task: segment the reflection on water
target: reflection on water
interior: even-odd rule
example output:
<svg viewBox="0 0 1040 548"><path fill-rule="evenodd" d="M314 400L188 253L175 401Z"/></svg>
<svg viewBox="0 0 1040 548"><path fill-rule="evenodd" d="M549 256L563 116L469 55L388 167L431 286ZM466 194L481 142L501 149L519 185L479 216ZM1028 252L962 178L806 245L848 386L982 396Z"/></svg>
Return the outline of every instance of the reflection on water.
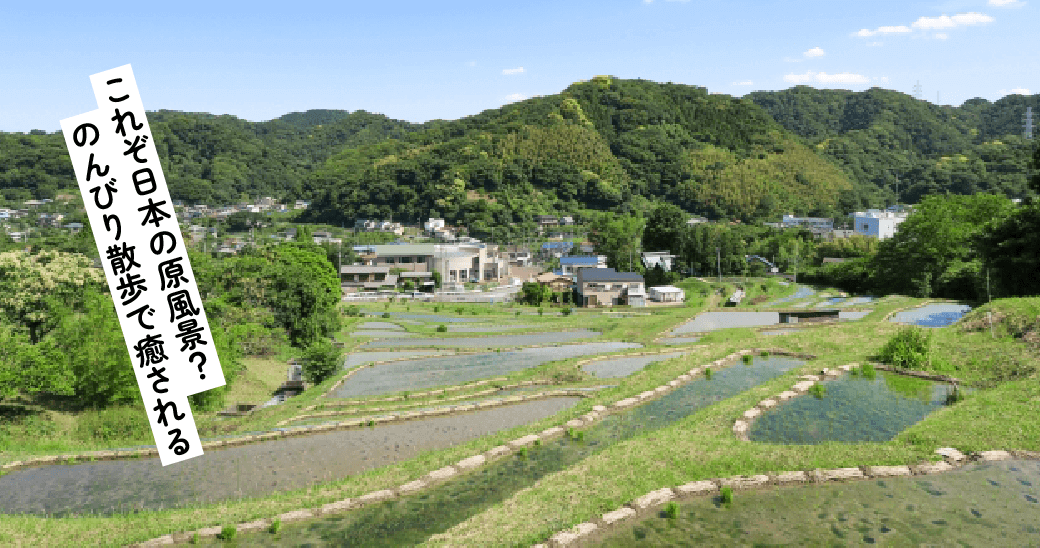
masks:
<svg viewBox="0 0 1040 548"><path fill-rule="evenodd" d="M624 377L641 370L647 365L677 357L682 356L681 352L672 353L629 357L620 357L600 360L583 365L582 369L600 378L611 378Z"/></svg>
<svg viewBox="0 0 1040 548"><path fill-rule="evenodd" d="M741 312L708 312L698 315L693 319L675 328L672 332L676 334L686 333L705 332L734 327L755 327L779 324L779 312Z"/></svg>
<svg viewBox="0 0 1040 548"><path fill-rule="evenodd" d="M1004 461L968 465L961 469L937 475L867 480L843 484L779 487L735 493L731 507L720 506L711 496L681 501L678 519L657 516L621 527L598 545L608 547L635 546L701 546L727 544L746 546L853 546L867 545L904 546L976 546L981 547L1040 546L1040 464L1035 461Z"/></svg>
<svg viewBox="0 0 1040 548"><path fill-rule="evenodd" d="M459 384L474 380L493 377L538 366L552 361L642 347L636 343L607 342L566 345L557 347L525 348L516 351L444 356L394 362L360 370L349 378L328 397L339 398L392 393L407 390L411 391L440 386Z"/></svg>
<svg viewBox="0 0 1040 548"><path fill-rule="evenodd" d="M753 422L749 434L751 441L792 444L814 444L832 441L846 442L887 441L946 403L946 399L952 388L944 384L879 371L874 380L848 374L838 379L821 383L827 391L821 399L807 394L783 403L776 408L768 411Z"/></svg>
<svg viewBox="0 0 1040 548"><path fill-rule="evenodd" d="M971 306L951 304L930 304L915 309L899 312L891 317L890 321L898 323L908 323L924 327L944 327L957 321L965 314L971 310Z"/></svg>
<svg viewBox="0 0 1040 548"><path fill-rule="evenodd" d="M571 331L478 337L428 338L400 339L402 340L389 339L365 343L362 348L405 346L407 347L416 346L469 347L483 348L501 346L523 346L545 344L562 343L578 339L598 337L601 333L585 329Z"/></svg>
<svg viewBox="0 0 1040 548"><path fill-rule="evenodd" d="M164 467L154 458L51 466L14 471L0 478L0 511L7 513L104 513L177 507L195 503L263 496L273 492L287 491L352 475L370 469L415 457L423 451L448 447L485 435L539 420L576 404L580 398L564 397L526 402L462 414L318 434L208 451L203 456Z"/></svg>
<svg viewBox="0 0 1040 548"><path fill-rule="evenodd" d="M583 431L581 441L563 437L529 449L524 456L509 456L458 478L413 495L337 515L284 526L278 535L254 534L240 536L236 541L246 545L325 546L381 546L390 547L415 545L503 501L547 475L573 466L587 457L624 440L650 432L673 423L706 406L745 391L804 363L800 361L783 357L755 357L751 365L738 364L716 370L711 380L700 377L658 398L628 411L603 417L602 421Z"/></svg>

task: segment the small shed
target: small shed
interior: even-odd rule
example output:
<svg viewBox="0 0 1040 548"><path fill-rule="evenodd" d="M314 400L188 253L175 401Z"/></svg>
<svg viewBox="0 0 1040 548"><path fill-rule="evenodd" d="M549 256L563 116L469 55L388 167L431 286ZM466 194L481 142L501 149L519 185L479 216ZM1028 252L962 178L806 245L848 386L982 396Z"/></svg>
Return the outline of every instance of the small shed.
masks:
<svg viewBox="0 0 1040 548"><path fill-rule="evenodd" d="M685 298L684 290L671 286L656 286L649 289L649 297L651 301L660 302L684 302Z"/></svg>

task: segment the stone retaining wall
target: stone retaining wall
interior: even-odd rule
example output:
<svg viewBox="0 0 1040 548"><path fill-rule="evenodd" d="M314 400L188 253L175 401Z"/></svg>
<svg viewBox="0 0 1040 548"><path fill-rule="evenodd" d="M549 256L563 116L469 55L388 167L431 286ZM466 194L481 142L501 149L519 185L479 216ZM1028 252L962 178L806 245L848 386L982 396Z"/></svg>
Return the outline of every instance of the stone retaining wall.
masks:
<svg viewBox="0 0 1040 548"><path fill-rule="evenodd" d="M723 487L729 487L735 490L759 488L796 484L820 484L858 480L943 473L973 461L996 461L1014 458L1040 460L1040 452L1007 450L984 451L966 455L956 449L947 447L938 449L934 452L943 457L943 461L896 466L876 466L866 465L858 467L771 472L749 476L736 476L695 481L672 488L663 488L652 491L615 510L603 514L594 520L576 525L570 529L556 533L545 543L536 544L531 548L568 547L586 545L597 536L608 534L611 527L623 526L640 516L645 516L669 502L700 496L717 496Z"/></svg>
<svg viewBox="0 0 1040 548"><path fill-rule="evenodd" d="M570 428L579 428L590 426L605 415L623 410L660 396L693 379L706 368L730 365L743 356L759 354L763 352L806 359L816 359L812 354L792 353L778 348L760 349L756 348L738 351L704 366L696 367L666 383L633 397L622 399L609 406L599 405L593 406L592 411L558 426L551 427L538 434L529 434L437 470L395 488L381 490L353 499L345 499L326 504L319 509L307 508L281 514L272 518L237 524L236 528L240 532L254 531L268 527L276 519L284 523L342 512L399 496L413 493L466 471L471 470L530 446L562 436ZM133 545L137 547L148 547L187 542L197 534L201 537L215 537L220 531L220 527L214 526L194 531L174 533Z"/></svg>

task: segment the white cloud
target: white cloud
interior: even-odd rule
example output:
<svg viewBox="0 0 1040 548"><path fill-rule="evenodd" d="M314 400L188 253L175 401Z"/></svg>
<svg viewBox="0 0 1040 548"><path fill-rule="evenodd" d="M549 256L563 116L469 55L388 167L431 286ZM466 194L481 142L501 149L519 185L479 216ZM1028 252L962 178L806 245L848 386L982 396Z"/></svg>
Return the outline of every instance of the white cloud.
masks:
<svg viewBox="0 0 1040 548"><path fill-rule="evenodd" d="M927 30L935 30L953 28L960 26L965 26L990 23L996 20L992 17L984 14L974 12L958 14L951 17L945 15L938 17L921 17L910 26L916 29Z"/></svg>
<svg viewBox="0 0 1040 548"><path fill-rule="evenodd" d="M749 86L753 85L753 81L749 80L745 80L747 81L733 82L732 85L739 86Z"/></svg>
<svg viewBox="0 0 1040 548"><path fill-rule="evenodd" d="M946 40L949 36L945 33L937 33L933 36L937 39Z"/></svg>
<svg viewBox="0 0 1040 548"><path fill-rule="evenodd" d="M519 93L514 93L506 96L505 99L509 103L521 101L527 99L527 96Z"/></svg>
<svg viewBox="0 0 1040 548"><path fill-rule="evenodd" d="M996 7L1020 7L1025 5L1025 2L1017 0L988 0L988 5Z"/></svg>
<svg viewBox="0 0 1040 548"><path fill-rule="evenodd" d="M1011 90L1010 90L1009 94L1032 95L1032 93L1029 89L1023 88L1016 88Z"/></svg>
<svg viewBox="0 0 1040 548"><path fill-rule="evenodd" d="M822 84L832 84L836 83L847 84L856 84L869 83L871 79L862 75L846 72L834 74L830 74L823 72L817 72L809 71L804 74L788 74L783 77L784 81L789 83L800 84L812 82Z"/></svg>
<svg viewBox="0 0 1040 548"><path fill-rule="evenodd" d="M503 75L512 75L519 74L524 72L524 68L522 67L516 67L518 68L507 69L503 69L502 72Z"/></svg>
<svg viewBox="0 0 1040 548"><path fill-rule="evenodd" d="M880 34L888 34L907 33L912 32L911 28L901 25L897 26L881 26L874 30L864 29L852 34L853 36L862 38L867 37L871 37Z"/></svg>
<svg viewBox="0 0 1040 548"><path fill-rule="evenodd" d="M804 52L803 51L803 56L811 58L816 57L824 56L826 52L819 47L815 47Z"/></svg>

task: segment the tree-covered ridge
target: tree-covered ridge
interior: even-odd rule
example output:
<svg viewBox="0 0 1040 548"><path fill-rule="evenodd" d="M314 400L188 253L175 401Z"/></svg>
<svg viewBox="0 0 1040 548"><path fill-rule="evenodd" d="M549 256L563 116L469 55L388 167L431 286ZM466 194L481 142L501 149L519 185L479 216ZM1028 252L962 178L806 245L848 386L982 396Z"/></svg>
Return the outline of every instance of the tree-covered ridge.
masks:
<svg viewBox="0 0 1040 548"><path fill-rule="evenodd" d="M248 196L269 195L281 198L306 198L308 178L312 170L344 147L403 136L420 126L365 112L319 111L292 114L266 122L255 123L227 115L158 111L147 114L172 197L186 201L225 204ZM0 134L0 192L9 199L52 198L59 189L76 187L75 176L61 132L50 134Z"/></svg>
<svg viewBox="0 0 1040 548"><path fill-rule="evenodd" d="M750 93L748 98L768 111L777 122L808 141L827 157L842 167L862 192L857 201L918 202L927 195L949 191L956 194L972 194L978 192L996 192L1012 197L1028 197L1029 159L1035 144L1022 137L1022 120L1027 106L1032 106L1040 117L1040 96L1010 95L994 103L981 99L970 100L960 107L934 105L898 92L876 88L857 93L841 90L818 90L803 85L782 91Z"/></svg>
<svg viewBox="0 0 1040 548"><path fill-rule="evenodd" d="M807 213L838 212L840 194L852 188L847 176L773 121L765 111L751 102L708 93L699 87L597 77L591 81L574 84L558 95L534 98L452 122L436 121L400 140L349 148L331 158L313 177L314 187L327 189L311 207L311 218L334 223L369 217L419 219L427 215L442 216L475 229L526 222L535 214L575 213L587 209L632 209L649 200L671 201L692 212L749 219L791 210Z"/></svg>

